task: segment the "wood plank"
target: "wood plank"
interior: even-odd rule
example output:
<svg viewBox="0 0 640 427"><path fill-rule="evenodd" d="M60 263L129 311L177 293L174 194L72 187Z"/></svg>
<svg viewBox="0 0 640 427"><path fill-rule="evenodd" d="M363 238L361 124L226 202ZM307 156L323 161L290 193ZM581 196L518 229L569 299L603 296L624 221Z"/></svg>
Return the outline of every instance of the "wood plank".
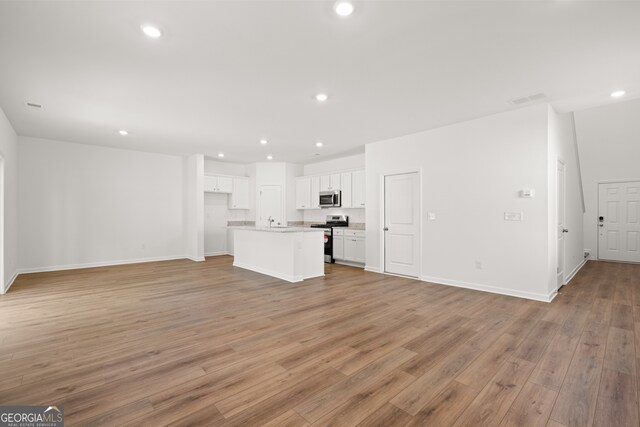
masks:
<svg viewBox="0 0 640 427"><path fill-rule="evenodd" d="M392 404L410 414L415 415L430 401L444 389L453 379L462 370L471 363L480 352L480 349L465 345L461 350L453 353L440 362L420 377L412 384L403 390L391 400Z"/></svg>
<svg viewBox="0 0 640 427"><path fill-rule="evenodd" d="M361 392L352 396L342 405L319 420L316 424L324 426L332 426L357 425L382 406L397 393L415 380L413 376L401 371L395 371L363 388Z"/></svg>
<svg viewBox="0 0 640 427"><path fill-rule="evenodd" d="M358 427L383 427L404 426L408 424L412 419L411 415L389 403L387 403L374 411L364 420L358 424Z"/></svg>
<svg viewBox="0 0 640 427"><path fill-rule="evenodd" d="M502 421L499 427L542 427L546 426L558 392L530 382L527 382Z"/></svg>
<svg viewBox="0 0 640 427"><path fill-rule="evenodd" d="M263 427L304 427L309 426L309 423L293 410L290 410L275 418L269 422L263 425Z"/></svg>
<svg viewBox="0 0 640 427"><path fill-rule="evenodd" d="M342 404L348 399L357 394L381 377L395 370L405 362L415 357L415 353L401 347L386 355L354 375L346 378L296 407L295 410L307 420L313 423Z"/></svg>
<svg viewBox="0 0 640 427"><path fill-rule="evenodd" d="M602 375L598 400L595 410L595 416L593 425L597 427L612 426L636 426L640 425L640 421L638 413L636 379L634 376L616 370L604 369Z"/></svg>
<svg viewBox="0 0 640 427"><path fill-rule="evenodd" d="M571 337L560 334L556 334L543 354L531 375L529 381L555 390L559 390L571 362L579 341L579 337Z"/></svg>
<svg viewBox="0 0 640 427"><path fill-rule="evenodd" d="M453 380L445 389L427 404L423 409L419 411L407 425L407 427L442 426L451 426L473 400L477 395L477 390Z"/></svg>
<svg viewBox="0 0 640 427"><path fill-rule="evenodd" d="M498 425L507 412L525 384L527 379L534 367L533 363L519 359L514 358L510 358L501 368L456 421L455 426L468 426L472 425L477 426L493 426Z"/></svg>
<svg viewBox="0 0 640 427"><path fill-rule="evenodd" d="M615 370L632 376L636 376L635 359L635 354L634 332L632 331L611 327L609 330L605 355L604 366L605 369Z"/></svg>
<svg viewBox="0 0 640 427"><path fill-rule="evenodd" d="M603 360L599 358L590 356L582 356L577 353L571 363L565 379L559 393L550 418L568 426L587 426L591 425L596 405L596 401L603 364Z"/></svg>
<svg viewBox="0 0 640 427"><path fill-rule="evenodd" d="M460 383L468 385L473 388L482 389L501 367L502 365L514 352L521 339L508 334L503 334L498 340L483 353L460 374L456 379Z"/></svg>

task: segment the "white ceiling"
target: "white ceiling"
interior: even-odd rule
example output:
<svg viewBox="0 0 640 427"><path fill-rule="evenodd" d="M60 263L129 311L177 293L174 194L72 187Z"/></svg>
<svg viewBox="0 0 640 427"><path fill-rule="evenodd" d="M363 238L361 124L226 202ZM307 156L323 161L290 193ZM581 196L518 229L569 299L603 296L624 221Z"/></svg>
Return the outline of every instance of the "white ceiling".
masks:
<svg viewBox="0 0 640 427"><path fill-rule="evenodd" d="M621 87L629 93L626 99L640 96L640 3L604 1L421 2L417 1L359 1L353 15L345 20L334 15L331 1L248 1L184 2L133 1L39 2L22 0L0 3L0 105L19 134L23 135L175 154L204 153L213 157L222 150L226 161L247 162L262 160L271 152L278 161L308 162L362 149L363 144L515 108L506 101L544 91L558 109L569 111L613 102L608 93ZM139 31L142 23L157 24L165 34L159 41L147 38ZM330 95L328 102L319 105L312 96L321 91ZM26 107L25 102L42 103L42 111ZM116 132L123 127L131 133L125 138ZM271 141L266 147L257 143L261 137ZM321 150L313 146L318 139L326 144Z"/></svg>

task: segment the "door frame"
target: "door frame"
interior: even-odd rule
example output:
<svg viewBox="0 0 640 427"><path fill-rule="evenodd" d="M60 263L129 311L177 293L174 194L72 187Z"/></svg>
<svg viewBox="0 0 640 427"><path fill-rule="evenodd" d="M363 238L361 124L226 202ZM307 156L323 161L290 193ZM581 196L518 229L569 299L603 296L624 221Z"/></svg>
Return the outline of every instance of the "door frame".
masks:
<svg viewBox="0 0 640 427"><path fill-rule="evenodd" d="M595 182L596 205L595 214L595 222L596 242L595 254L590 254L591 258L595 260L600 260L599 255L599 248L600 244L598 219L599 215L600 203L600 195L599 186L602 184L629 183L630 182L640 182L640 178L632 179L631 177L626 179L613 179L599 180ZM624 263L625 261L610 261L613 262L620 262Z"/></svg>
<svg viewBox="0 0 640 427"><path fill-rule="evenodd" d="M566 267L566 237L563 232L559 229L558 224L559 220L558 213L560 210L559 200L560 188L560 183L558 180L560 169L562 169L562 201L563 205L562 210L563 215L562 222L563 228L566 228L566 164L561 158L557 158L556 169L556 219L555 223L556 233L556 262L557 270L559 265L558 261L560 258L559 247L560 234L563 233L562 240L563 240L562 247L562 277L560 281L558 281L559 276L559 272L556 270L556 291L558 291L562 286L566 284L565 281L567 276Z"/></svg>
<svg viewBox="0 0 640 427"><path fill-rule="evenodd" d="M419 181L419 223L418 232L419 236L418 271L418 277L414 278L421 281L423 274L422 267L423 239L422 237L423 229L423 210L422 195L423 191L422 168L416 169L394 169L383 171L379 176L379 206L381 207L379 210L380 226L378 231L379 235L380 271L381 273L394 276L409 278L413 277L395 274L386 271L385 247L386 243L384 228L385 224L386 199L385 198L385 180L387 176L417 173Z"/></svg>

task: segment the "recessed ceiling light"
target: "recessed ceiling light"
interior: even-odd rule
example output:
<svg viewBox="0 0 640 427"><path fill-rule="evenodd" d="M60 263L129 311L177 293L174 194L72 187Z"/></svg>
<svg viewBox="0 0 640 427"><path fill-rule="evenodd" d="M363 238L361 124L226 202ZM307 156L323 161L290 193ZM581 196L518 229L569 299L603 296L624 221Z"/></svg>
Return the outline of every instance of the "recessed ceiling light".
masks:
<svg viewBox="0 0 640 427"><path fill-rule="evenodd" d="M272 155L268 155L267 158L268 160L272 160L273 158L273 156Z"/></svg>
<svg viewBox="0 0 640 427"><path fill-rule="evenodd" d="M610 96L616 98L624 96L627 93L623 90L620 90L612 92Z"/></svg>
<svg viewBox="0 0 640 427"><path fill-rule="evenodd" d="M157 38L161 37L162 33L157 27L150 25L144 25L140 27L145 34L146 35L151 38Z"/></svg>
<svg viewBox="0 0 640 427"><path fill-rule="evenodd" d="M354 7L352 3L348 1L339 1L335 4L334 9L336 13L337 14L342 17L346 17L352 14L354 10Z"/></svg>
<svg viewBox="0 0 640 427"><path fill-rule="evenodd" d="M318 93L317 95L316 93L315 99L319 102L324 102L328 99L328 95L324 93Z"/></svg>
<svg viewBox="0 0 640 427"><path fill-rule="evenodd" d="M319 141L315 143L316 147L322 147L323 145L323 143Z"/></svg>
<svg viewBox="0 0 640 427"><path fill-rule="evenodd" d="M259 144L265 145L269 142L265 139L261 139L259 142L261 143Z"/></svg>
<svg viewBox="0 0 640 427"><path fill-rule="evenodd" d="M221 158L225 157L224 156L224 153L218 153L218 157Z"/></svg>
<svg viewBox="0 0 640 427"><path fill-rule="evenodd" d="M122 129L121 131L120 129L118 133L123 136L125 136L129 134L130 133L126 130Z"/></svg>

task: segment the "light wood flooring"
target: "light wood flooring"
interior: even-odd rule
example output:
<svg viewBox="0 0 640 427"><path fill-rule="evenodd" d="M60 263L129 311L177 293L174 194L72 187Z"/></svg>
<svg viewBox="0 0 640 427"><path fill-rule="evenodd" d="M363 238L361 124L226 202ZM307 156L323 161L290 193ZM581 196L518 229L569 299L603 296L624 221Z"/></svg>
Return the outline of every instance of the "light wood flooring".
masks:
<svg viewBox="0 0 640 427"><path fill-rule="evenodd" d="M183 260L20 276L8 294L0 298L0 404L64 404L67 425L159 426L163 425L278 426L328 425L353 426L635 426L639 425L638 374L640 351L640 265L590 262L551 304L455 288L373 273L345 266L327 266L327 277L292 284L231 266L231 257L222 256L199 263Z"/></svg>

